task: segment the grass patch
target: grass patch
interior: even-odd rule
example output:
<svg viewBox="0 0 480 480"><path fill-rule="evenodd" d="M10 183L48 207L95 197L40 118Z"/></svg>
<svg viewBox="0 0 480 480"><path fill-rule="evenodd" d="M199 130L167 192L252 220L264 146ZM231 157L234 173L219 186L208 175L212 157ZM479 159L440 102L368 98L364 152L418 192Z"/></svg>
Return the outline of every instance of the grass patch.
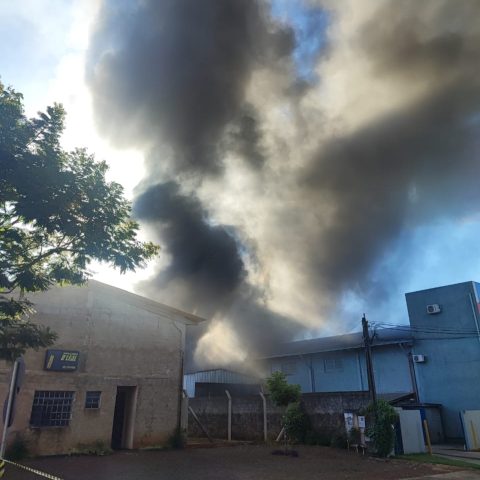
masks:
<svg viewBox="0 0 480 480"><path fill-rule="evenodd" d="M417 462L422 463L437 464L457 467L480 470L480 465L459 460L451 458L441 457L436 455L422 454L407 454L405 455L396 456L395 459L405 460Z"/></svg>
<svg viewBox="0 0 480 480"><path fill-rule="evenodd" d="M84 444L80 443L74 448L70 451L70 455L84 455L103 456L113 454L113 450L104 442L99 440L92 443Z"/></svg>

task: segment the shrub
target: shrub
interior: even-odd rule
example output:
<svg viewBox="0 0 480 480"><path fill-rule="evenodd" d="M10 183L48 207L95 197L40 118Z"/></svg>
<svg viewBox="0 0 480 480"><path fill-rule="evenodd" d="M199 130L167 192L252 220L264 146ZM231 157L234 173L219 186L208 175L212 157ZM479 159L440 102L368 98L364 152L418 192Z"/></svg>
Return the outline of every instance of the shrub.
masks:
<svg viewBox="0 0 480 480"><path fill-rule="evenodd" d="M297 443L305 443L306 437L311 430L311 424L309 418L300 402L298 402L289 404L283 417L283 423L287 434L291 441Z"/></svg>
<svg viewBox="0 0 480 480"><path fill-rule="evenodd" d="M372 424L367 430L367 434L372 440L377 453L380 457L387 457L391 452L394 446L395 437L394 424L396 423L398 416L393 407L387 402L381 399L376 401L376 407L374 404L370 404L367 408L367 413L371 416Z"/></svg>
<svg viewBox="0 0 480 480"><path fill-rule="evenodd" d="M300 398L301 389L300 385L291 385L287 382L286 375L282 372L274 372L266 381L268 390L273 403L278 406L286 406L292 403L299 402Z"/></svg>

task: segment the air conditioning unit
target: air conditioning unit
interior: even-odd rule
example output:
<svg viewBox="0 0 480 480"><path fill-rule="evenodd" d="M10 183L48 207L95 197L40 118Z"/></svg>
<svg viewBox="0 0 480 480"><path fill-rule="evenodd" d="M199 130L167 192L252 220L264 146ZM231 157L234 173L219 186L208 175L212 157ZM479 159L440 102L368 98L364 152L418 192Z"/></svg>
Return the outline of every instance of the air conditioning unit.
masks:
<svg viewBox="0 0 480 480"><path fill-rule="evenodd" d="M427 360L426 359L425 355L418 354L414 354L412 357L414 362L417 363L423 363Z"/></svg>
<svg viewBox="0 0 480 480"><path fill-rule="evenodd" d="M439 304L430 304L432 305L427 305L427 306L426 310L428 314L437 314L441 312L441 308Z"/></svg>

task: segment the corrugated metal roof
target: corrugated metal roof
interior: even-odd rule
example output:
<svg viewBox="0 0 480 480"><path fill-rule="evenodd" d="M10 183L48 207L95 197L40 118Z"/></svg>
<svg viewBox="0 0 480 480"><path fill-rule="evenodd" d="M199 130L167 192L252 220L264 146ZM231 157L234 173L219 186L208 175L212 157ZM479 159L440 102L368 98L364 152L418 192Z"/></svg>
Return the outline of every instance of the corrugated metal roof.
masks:
<svg viewBox="0 0 480 480"><path fill-rule="evenodd" d="M354 333L306 340L285 343L281 345L269 352L265 352L262 358L270 358L301 355L332 351L351 349L363 348L364 344L362 331ZM377 346L390 344L407 343L411 342L413 338L412 334L407 326L400 329L393 328L377 329L372 345Z"/></svg>
<svg viewBox="0 0 480 480"><path fill-rule="evenodd" d="M186 390L189 397L193 397L195 390L195 383L199 382L202 383L223 383L227 384L231 383L236 384L257 384L260 379L251 375L247 375L237 372L225 369L213 369L211 370L207 370L188 373L184 375L184 389Z"/></svg>

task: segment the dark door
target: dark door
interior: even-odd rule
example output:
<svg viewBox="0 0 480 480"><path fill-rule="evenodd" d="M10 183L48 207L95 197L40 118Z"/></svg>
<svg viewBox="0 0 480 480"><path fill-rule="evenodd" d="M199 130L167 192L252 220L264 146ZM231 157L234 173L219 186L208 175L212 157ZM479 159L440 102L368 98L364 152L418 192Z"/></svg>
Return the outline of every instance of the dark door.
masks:
<svg viewBox="0 0 480 480"><path fill-rule="evenodd" d="M116 398L113 421L112 435L112 439L111 444L112 449L121 449L123 446L123 439L125 427L126 413L126 401L127 391L121 387L117 387L117 391Z"/></svg>
<svg viewBox="0 0 480 480"><path fill-rule="evenodd" d="M111 445L113 449L127 449L132 448L133 443L134 425L136 405L136 398L137 386L118 386L117 390L112 430L112 441Z"/></svg>

